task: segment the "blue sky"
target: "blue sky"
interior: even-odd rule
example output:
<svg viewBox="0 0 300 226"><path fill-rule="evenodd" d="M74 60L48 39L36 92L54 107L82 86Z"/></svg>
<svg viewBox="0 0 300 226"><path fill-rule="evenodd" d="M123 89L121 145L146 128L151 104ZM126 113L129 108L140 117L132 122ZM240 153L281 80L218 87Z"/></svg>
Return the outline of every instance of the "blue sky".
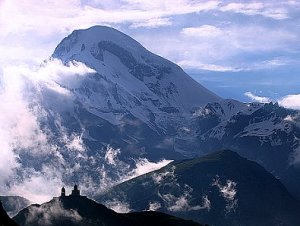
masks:
<svg viewBox="0 0 300 226"><path fill-rule="evenodd" d="M280 101L288 106L300 107L300 65L300 1L240 1L160 0L143 1L139 0L54 0L50 1L28 0L0 0L0 69L12 64L20 64L37 65L44 59L50 56L57 44L74 29L86 28L98 24L112 26L124 32L137 40L150 50L182 66L192 77L218 94L226 98L235 98L243 101L258 100L255 96L264 96L271 100ZM251 91L252 97L244 94Z"/></svg>

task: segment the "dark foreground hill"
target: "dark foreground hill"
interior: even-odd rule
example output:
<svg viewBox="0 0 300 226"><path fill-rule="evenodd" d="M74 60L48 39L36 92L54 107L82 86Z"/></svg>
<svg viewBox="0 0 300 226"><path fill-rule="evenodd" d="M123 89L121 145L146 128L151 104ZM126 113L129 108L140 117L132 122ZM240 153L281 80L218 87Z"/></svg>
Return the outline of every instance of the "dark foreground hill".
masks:
<svg viewBox="0 0 300 226"><path fill-rule="evenodd" d="M138 211L148 209L156 210L171 214L188 219L207 223L211 225L228 225L232 226L237 225L249 226L282 225L291 226L300 225L300 208L298 204L285 188L280 181L258 164L241 157L237 153L230 151L221 151L204 157L172 163L161 169L133 179L123 183L110 190L109 192L98 198L99 201L109 203L113 200L118 200L127 203L131 209Z"/></svg>
<svg viewBox="0 0 300 226"><path fill-rule="evenodd" d="M0 226L19 226L11 219L10 218L7 214L5 210L3 208L1 201L0 202Z"/></svg>
<svg viewBox="0 0 300 226"><path fill-rule="evenodd" d="M46 225L57 226L65 225L72 226L92 226L96 225L115 226L119 225L122 226L148 226L152 225L159 226L200 226L200 224L190 221L185 220L162 213L154 212L148 212L124 214L120 214L113 211L98 203L83 196L69 196L65 197L55 198L49 202L39 205L31 205L20 212L14 219L19 225L26 226L42 226Z"/></svg>

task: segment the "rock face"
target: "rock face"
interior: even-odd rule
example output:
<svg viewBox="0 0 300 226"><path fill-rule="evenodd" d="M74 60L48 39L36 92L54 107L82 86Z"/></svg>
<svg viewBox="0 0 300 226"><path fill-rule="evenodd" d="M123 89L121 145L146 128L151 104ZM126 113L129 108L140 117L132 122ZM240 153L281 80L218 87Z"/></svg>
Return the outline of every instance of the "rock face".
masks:
<svg viewBox="0 0 300 226"><path fill-rule="evenodd" d="M124 214L119 214L94 201L82 196L67 196L65 197L55 198L49 202L41 205L32 205L23 210L15 217L14 216L15 221L24 226L45 226L43 225L56 226L66 225L73 226L90 226L99 225L114 226L118 225L127 226L136 226L143 225L148 226L152 225L163 226L201 226L200 224L190 221L183 220L166 214L155 212L148 212Z"/></svg>
<svg viewBox="0 0 300 226"><path fill-rule="evenodd" d="M211 103L196 113L199 115L194 118L194 131L196 130L199 149L207 153L220 149L230 149L249 159L256 161L281 180L291 193L300 200L300 183L298 179L300 175L299 155L300 139L300 116L299 112L283 108L274 103L264 104L252 104L241 106L239 103L223 101L223 103ZM231 108L234 110L227 111Z"/></svg>
<svg viewBox="0 0 300 226"><path fill-rule="evenodd" d="M174 162L161 169L133 179L123 183L113 188L105 194L98 198L99 201L109 204L112 201L126 202L131 209L138 211L140 210L151 209L173 214L180 217L206 223L210 225L279 225L299 225L300 221L299 216L300 206L288 192L281 182L256 163L241 157L236 153L231 151L221 151L199 158Z"/></svg>
<svg viewBox="0 0 300 226"><path fill-rule="evenodd" d="M3 208L1 201L0 202L0 225L3 226L19 226L11 219L10 218L7 214L5 210Z"/></svg>

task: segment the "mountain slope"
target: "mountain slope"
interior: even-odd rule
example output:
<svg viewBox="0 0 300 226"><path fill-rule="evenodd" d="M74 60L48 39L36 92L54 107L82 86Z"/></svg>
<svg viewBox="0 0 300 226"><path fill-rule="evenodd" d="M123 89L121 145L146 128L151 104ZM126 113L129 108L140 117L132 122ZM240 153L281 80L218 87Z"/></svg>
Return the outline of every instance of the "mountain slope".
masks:
<svg viewBox="0 0 300 226"><path fill-rule="evenodd" d="M179 66L148 51L132 38L112 28L101 26L96 26L85 30L77 30L67 37L58 45L53 54L53 57L60 59L64 62L75 60L84 63L97 71L99 81L95 82L107 91L107 96L103 96L103 93L95 92L92 90L89 103L96 104L98 108L107 108L111 107L116 110L124 107L134 115L143 114L145 110L149 110L153 112L189 112L192 107L202 106L208 103L222 99L202 86L185 73ZM109 90L111 85L114 85L117 92L123 93L120 100ZM103 102L99 106L99 103L92 103L93 97L101 96ZM110 105L103 100L110 101ZM128 102L129 106L124 105Z"/></svg>
<svg viewBox="0 0 300 226"><path fill-rule="evenodd" d="M114 226L118 225L127 226L149 225L168 226L199 226L201 225L191 221L184 220L161 213L153 212L136 213L126 214L119 214L94 201L82 196L66 196L68 197L53 198L50 202L39 205L33 205L21 211L18 215L13 218L21 225L39 226L48 225L55 226L64 225L77 226L82 225L86 226L99 225Z"/></svg>
<svg viewBox="0 0 300 226"><path fill-rule="evenodd" d="M106 170L105 175L108 181L119 180L116 168L106 158L109 147L122 150L116 151L118 159L126 164L125 168L133 168L137 160L146 158L152 161L158 161L164 158L171 159L181 159L185 156L175 149L170 141L176 134L176 130L189 122L192 108L202 106L211 101L217 101L222 99L203 87L187 75L180 67L169 61L151 53L130 37L112 28L96 26L88 29L75 31L63 40L54 51L52 58L42 64L40 76L45 76L42 72L59 68L58 73L42 79L30 86L30 80L26 84L29 93L25 96L29 101L30 112L36 113L37 123L42 131L41 140L33 142L34 148L25 147L16 151L19 156L18 162L23 170L18 171L21 179L47 168L59 168L61 179L64 183L83 182L80 178L87 178L100 187L104 187L101 169ZM64 70L72 70L64 74ZM82 167L76 166L75 161ZM83 70L87 66L90 70ZM44 145L45 138L48 142ZM81 69L86 73L80 73Z"/></svg>
<svg viewBox="0 0 300 226"><path fill-rule="evenodd" d="M216 103L210 103L201 110L202 114L199 113L193 120L194 127L192 130L196 130L199 149L207 153L220 149L228 149L236 151L242 156L257 162L282 181L288 189L294 195L300 200L300 184L298 179L300 175L299 158L297 158L299 152L300 142L299 112L281 107L276 104L271 103L265 104L251 104L245 109L226 118L221 112L226 111L226 106Z"/></svg>
<svg viewBox="0 0 300 226"><path fill-rule="evenodd" d="M14 216L22 209L26 207L30 204L30 201L22 197L16 196L0 196L0 200L2 201L3 207L5 209L9 216Z"/></svg>
<svg viewBox="0 0 300 226"><path fill-rule="evenodd" d="M172 155L172 145L166 145L161 149L163 141L176 133L177 129L190 122L192 108L204 106L208 103L221 100L222 99L203 87L184 72L179 66L148 51L132 38L112 28L101 26L96 26L83 30L76 30L62 41L55 50L52 57L61 60L67 64L73 61L82 62L96 72L86 76L80 82L58 81L58 85L72 94L74 102L70 104L71 108L66 108L59 113L63 118L62 123L68 120L71 114L76 120L77 126L82 125L88 134L90 139L94 141L109 142L103 135L99 136L102 131L100 127L105 127L109 134L109 138L119 146L123 148L123 152L128 151L128 146L134 146L129 149L146 149L146 155L151 158L167 156L163 153L168 151L167 155ZM90 125L91 117L101 119L97 126ZM48 102L44 102L46 110L56 108ZM146 143L142 142L147 135L149 134ZM117 138L115 139L111 133L115 133ZM126 135L120 133L124 129ZM68 115L64 120L64 114ZM126 141L121 143L120 139ZM150 141L151 147L147 145Z"/></svg>
<svg viewBox="0 0 300 226"><path fill-rule="evenodd" d="M298 214L300 210L300 206L287 191L285 187L275 178L257 163L248 160L231 151L221 151L199 158L188 160L174 162L161 169L120 184L110 190L102 196L98 197L99 201L108 203L115 199L123 202L127 202L131 209L138 211L148 209L153 209L200 222L205 222L212 225L290 225L298 225L300 221Z"/></svg>
<svg viewBox="0 0 300 226"><path fill-rule="evenodd" d="M13 220L9 218L9 217L3 208L1 201L0 202L0 226L18 226Z"/></svg>

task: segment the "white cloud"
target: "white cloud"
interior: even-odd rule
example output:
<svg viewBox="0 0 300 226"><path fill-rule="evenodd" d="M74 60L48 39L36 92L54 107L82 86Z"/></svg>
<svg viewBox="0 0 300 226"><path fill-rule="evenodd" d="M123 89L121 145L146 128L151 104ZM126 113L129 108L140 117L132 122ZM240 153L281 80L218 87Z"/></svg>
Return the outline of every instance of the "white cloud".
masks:
<svg viewBox="0 0 300 226"><path fill-rule="evenodd" d="M83 142L82 137L82 133L80 136L75 134L73 134L69 137L65 136L65 140L66 146L68 149L73 150L80 152L82 152L86 151L86 148Z"/></svg>
<svg viewBox="0 0 300 226"><path fill-rule="evenodd" d="M184 193L184 194L178 197L175 196L171 194L165 194L163 195L163 199L168 205L168 210L173 212L190 211L201 210L206 209L209 211L211 207L211 204L207 196L204 196L202 197L203 201L202 205L198 205L192 206L190 204L191 195L187 192Z"/></svg>
<svg viewBox="0 0 300 226"><path fill-rule="evenodd" d="M79 222L83 219L82 218L76 210L72 210L72 209L68 210L63 207L61 202L57 199L48 206L44 205L40 206L30 206L28 209L28 213L26 219L26 224L30 225L34 222L40 225L49 225L53 224L55 220L60 219L71 221L75 223Z"/></svg>
<svg viewBox="0 0 300 226"><path fill-rule="evenodd" d="M278 101L279 104L284 107L287 108L293 109L300 110L300 94L295 94L297 95L288 95L282 98Z"/></svg>
<svg viewBox="0 0 300 226"><path fill-rule="evenodd" d="M107 147L107 152L105 154L105 159L108 163L108 164L116 166L114 165L116 165L116 161L118 161L117 157L120 153L120 149L114 149L110 146Z"/></svg>
<svg viewBox="0 0 300 226"><path fill-rule="evenodd" d="M119 201L118 199L114 199L110 201L107 201L103 204L107 207L119 213L127 213L133 210L129 208L131 207L130 206L127 202L123 201Z"/></svg>
<svg viewBox="0 0 300 226"><path fill-rule="evenodd" d="M289 17L288 13L285 8L276 6L276 4L264 2L242 2L244 3L238 2L240 3L230 3L221 7L220 8L221 11L225 12L229 12L240 13L248 15L260 15L266 17L267 17L278 20L288 19Z"/></svg>
<svg viewBox="0 0 300 226"><path fill-rule="evenodd" d="M175 195L170 193L164 194L159 194L159 195L163 200L166 205L168 210L174 212L190 211L201 210L206 210L210 211L211 205L210 201L206 195L205 194L202 198L202 203L199 205L191 205L192 193L193 189L187 185L185 185L184 188L182 195L178 196Z"/></svg>
<svg viewBox="0 0 300 226"><path fill-rule="evenodd" d="M126 6L129 8L132 8L150 12L156 12L162 15L178 15L192 13L211 10L215 9L219 6L220 2L220 1L215 0L205 1L200 1L178 0L163 0L165 1L157 0L150 1L136 0L127 0L123 2L125 2L130 3Z"/></svg>
<svg viewBox="0 0 300 226"><path fill-rule="evenodd" d="M215 180L213 181L212 185L218 187L220 193L227 203L225 207L225 212L228 213L233 211L234 213L238 205L238 199L236 198L237 190L237 183L231 180L226 180L226 181L225 185L222 185L222 184L219 177L217 176Z"/></svg>
<svg viewBox="0 0 300 226"><path fill-rule="evenodd" d="M42 85L47 87L55 92L68 95L69 91L63 87L72 88L77 88L81 81L83 77L91 73L96 72L82 63L76 61L68 63L68 65L64 65L60 60L52 59L45 62L39 67L31 67L27 65L5 66L3 69L3 77L11 79L7 83L7 87L12 83L18 85L13 85L15 89L19 89L21 88L16 86L22 86L28 79L36 87ZM13 92L17 92L17 90L11 91Z"/></svg>
<svg viewBox="0 0 300 226"><path fill-rule="evenodd" d="M219 1L214 0L197 2L186 0L175 0L177 1L166 0L162 2L157 0L149 2L141 1L100 1L96 0L90 1L70 0L62 1L56 0L44 2L32 0L23 1L9 0L3 0L0 5L1 9L0 22L1 31L0 38L0 61L2 61L2 66L6 64L25 63L37 64L41 61L49 56L59 41L74 30L86 28L96 25L107 25L117 27L126 24L133 28L154 28L172 25L172 16L203 12L214 9L219 5Z"/></svg>
<svg viewBox="0 0 300 226"><path fill-rule="evenodd" d="M4 71L1 79L3 88L0 94L0 106L1 110L0 119L0 142L2 147L1 150L1 158L0 175L1 185L6 184L5 180L12 176L13 170L19 166L18 159L18 155L14 150L20 148L30 149L36 148L36 144L45 143L46 137L39 129L39 123L37 122L37 118L33 111L29 108L28 104L22 95L23 89L22 82L16 79L15 75Z"/></svg>
<svg viewBox="0 0 300 226"><path fill-rule="evenodd" d="M25 197L29 200L33 202L43 203L48 201L54 197L59 195L59 189L63 186L63 182L61 181L62 175L58 172L52 175L50 175L58 169L50 168L46 167L43 172L37 172L33 175L28 178L22 183L17 183L13 184L10 188L9 195L15 195L17 194L23 197Z"/></svg>
<svg viewBox="0 0 300 226"><path fill-rule="evenodd" d="M296 94L294 95L288 95L281 98L277 100L278 104L283 107L296 110L300 110L300 94ZM256 95L251 92L246 92L244 95L248 97L253 101L259 102L262 103L267 103L273 101L269 98ZM288 119L289 118L285 119L288 120Z"/></svg>
<svg viewBox="0 0 300 226"><path fill-rule="evenodd" d="M164 26L168 26L172 24L170 18L151 18L151 19L141 22L136 22L134 23L129 27L134 28L138 28L142 27L149 28L155 28Z"/></svg>
<svg viewBox="0 0 300 226"><path fill-rule="evenodd" d="M168 180L172 181L176 181L175 173L174 169L175 171L175 166L172 166L170 169L160 173L156 173L152 174L152 178L154 182L155 183L159 185L163 183L163 181Z"/></svg>
<svg viewBox="0 0 300 226"><path fill-rule="evenodd" d="M164 159L160 161L156 162L152 162L147 159L143 158L142 159L138 159L136 162L136 168L129 174L129 178L128 179L142 175L159 169L167 165L173 161L171 160L166 160Z"/></svg>
<svg viewBox="0 0 300 226"><path fill-rule="evenodd" d="M225 72L232 71L230 72L235 72L243 70L244 69L240 69L228 66L223 66L219 65L209 64L202 63L198 61L183 60L176 63L179 63L177 64L184 68L194 69L207 70L212 71Z"/></svg>
<svg viewBox="0 0 300 226"><path fill-rule="evenodd" d="M183 28L181 32L183 34L187 36L204 37L206 37L210 38L215 37L221 35L223 33L221 29L211 25L203 25L199 27L193 27Z"/></svg>
<svg viewBox="0 0 300 226"><path fill-rule="evenodd" d="M161 204L158 202L150 202L149 205L148 211L156 211L160 209L161 208Z"/></svg>
<svg viewBox="0 0 300 226"><path fill-rule="evenodd" d="M290 164L293 165L297 166L298 168L300 165L300 146L296 148L293 152L290 159Z"/></svg>
<svg viewBox="0 0 300 226"><path fill-rule="evenodd" d="M90 27L97 24L113 26L128 31L135 37L143 36L145 29L161 27L173 27L172 31L163 34L164 38L158 38L159 34L154 32L151 40L141 39L143 44L159 54L176 62L186 62L183 66L187 68L217 71L232 71L250 69L252 65L248 65L247 60L243 65L232 57L237 59L239 55L257 51L291 51L295 50L293 42L298 40L296 29L283 29L282 25L275 28L263 23L255 26L251 22L247 24L225 17L229 13L241 13L248 16L256 15L276 19L282 19L290 17L290 11L295 9L298 4L293 1L281 1L273 3L263 1L249 2L224 2L216 0L206 1L174 0L154 1L131 0L121 1L105 1L93 0L85 1L75 0L39 2L32 0L23 1L9 0L3 0L1 6L0 25L1 29L0 40L0 60L3 64L19 62L25 62L36 63L49 56L59 41L73 30ZM209 17L207 24L191 23L187 21L200 21L204 12ZM191 17L186 21L183 16ZM192 28L191 24L199 24ZM273 67L279 66L273 63ZM185 38L180 37L183 33ZM171 39L178 39L176 42ZM140 28L131 30L130 28Z"/></svg>
<svg viewBox="0 0 300 226"><path fill-rule="evenodd" d="M137 40L141 41L148 49L165 57L178 64L184 68L226 72L230 71L235 72L268 69L280 67L287 65L295 65L298 59L291 60L285 55L294 51L294 44L296 45L297 36L295 32L282 27L275 29L269 27L264 24L257 24L221 23L217 25L211 24L203 24L195 27L187 26L179 30L175 29L167 33L162 32L150 37L149 34L136 36ZM281 52L282 56L273 55L274 52ZM265 53L269 57L261 59ZM256 58L253 58L257 55L260 55ZM257 34L265 34L263 35L255 35Z"/></svg>
<svg viewBox="0 0 300 226"><path fill-rule="evenodd" d="M295 125L300 127L300 113L299 113L295 115L289 115L283 119L285 120L283 121L287 121L294 124Z"/></svg>
<svg viewBox="0 0 300 226"><path fill-rule="evenodd" d="M250 92L246 92L245 95L246 96L248 97L253 101L261 103L267 103L272 101L272 100L266 97L258 96Z"/></svg>
<svg viewBox="0 0 300 226"><path fill-rule="evenodd" d="M41 104L41 91L51 90L57 97L64 96L69 99L69 94L68 87L73 88L87 74L94 71L80 63L74 62L68 65L64 65L59 61L53 60L45 63L39 68L31 68L27 65L11 66L4 67L1 77L0 102L1 111L0 116L0 141L1 145L0 172L0 192L10 194L24 196L35 202L46 201L56 193L56 189L62 185L62 172L66 172L64 167L71 172L79 167L75 164L74 166L64 166L65 162L53 139L51 131L44 127L42 128L41 123L49 116ZM65 149L81 152L85 150L82 140L82 136L74 133L68 134L65 129L59 123L58 117L55 124L59 126L60 138L56 139L57 143L61 142ZM30 160L33 164L23 162L22 155L34 156L34 160ZM47 162L46 158L51 158L55 164ZM56 103L62 108L57 98L55 98Z"/></svg>
<svg viewBox="0 0 300 226"><path fill-rule="evenodd" d="M210 201L206 195L203 196L201 201L199 200L199 204L192 203L193 188L186 184L182 185L178 183L175 173L175 165L162 172L153 174L152 179L158 188L158 195L163 201L160 206L156 203L154 207L159 207L159 208L163 207L173 212L188 211L199 210L203 210L205 209L209 211L211 206L210 205ZM176 192L171 193L165 192L167 191L166 187L171 187L171 190ZM151 202L149 205L150 206Z"/></svg>
<svg viewBox="0 0 300 226"><path fill-rule="evenodd" d="M111 24L130 22L145 22L153 20L157 21L171 15L180 15L214 9L218 6L219 1L211 1L193 2L186 0L177 0L175 1L167 0L163 2L155 0L150 2L148 1L123 1L122 4L116 4L114 8L110 7L105 7L107 3L103 4L88 4L82 5L80 0L68 0L63 2L56 0L47 3L46 7L44 2L36 2L32 0L28 1L24 1L4 0L1 5L2 10L0 22L3 28L2 32L5 33L23 32L35 30L41 34L50 34L57 31L62 32L69 31L78 28L88 27L96 24L105 23L113 23ZM11 18L9 21L5 18Z"/></svg>

